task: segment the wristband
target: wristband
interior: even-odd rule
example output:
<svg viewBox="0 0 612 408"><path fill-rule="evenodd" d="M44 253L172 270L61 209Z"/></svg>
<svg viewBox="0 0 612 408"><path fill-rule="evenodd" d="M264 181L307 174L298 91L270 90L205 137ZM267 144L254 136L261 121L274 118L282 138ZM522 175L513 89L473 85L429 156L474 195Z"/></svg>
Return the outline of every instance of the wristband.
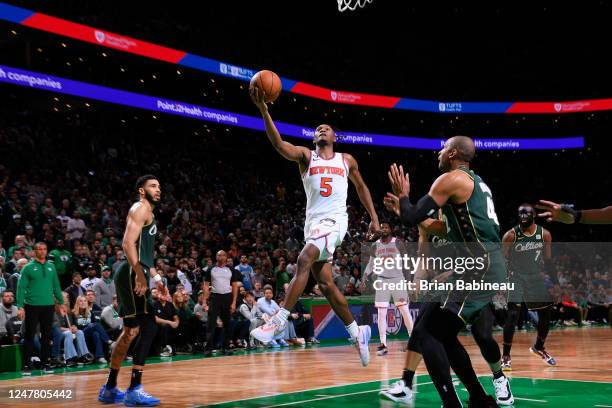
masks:
<svg viewBox="0 0 612 408"><path fill-rule="evenodd" d="M158 274L159 275L155 275L153 278L156 283L161 281L162 279L160 275Z"/></svg>

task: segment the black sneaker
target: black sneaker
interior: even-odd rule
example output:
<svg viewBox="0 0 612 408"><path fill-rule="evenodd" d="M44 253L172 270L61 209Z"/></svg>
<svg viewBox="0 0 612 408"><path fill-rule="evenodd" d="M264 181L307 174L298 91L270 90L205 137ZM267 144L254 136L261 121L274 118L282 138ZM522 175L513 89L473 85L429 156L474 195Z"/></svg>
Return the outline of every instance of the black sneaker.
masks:
<svg viewBox="0 0 612 408"><path fill-rule="evenodd" d="M21 372L22 376L30 376L32 375L33 367L31 364L30 364L23 366L23 367Z"/></svg>
<svg viewBox="0 0 612 408"><path fill-rule="evenodd" d="M383 356L387 354L388 353L388 349L386 345L382 344L380 344L377 348L377 355L379 356Z"/></svg>
<svg viewBox="0 0 612 408"><path fill-rule="evenodd" d="M74 367L78 365L78 361L77 357L74 357L67 360L66 361L66 367L70 368Z"/></svg>
<svg viewBox="0 0 612 408"><path fill-rule="evenodd" d="M204 354L205 357L211 357L213 353L214 352L210 349L205 349L203 354Z"/></svg>
<svg viewBox="0 0 612 408"><path fill-rule="evenodd" d="M487 394L486 398L482 399L475 399L471 398L468 402L468 408L499 408L499 407L494 398Z"/></svg>
<svg viewBox="0 0 612 408"><path fill-rule="evenodd" d="M230 349L224 349L223 348L222 353L225 356L229 356L233 355L233 351Z"/></svg>
<svg viewBox="0 0 612 408"><path fill-rule="evenodd" d="M50 363L46 363L48 364L44 364L43 367L42 372L47 374L51 374L54 373L55 367L55 366Z"/></svg>

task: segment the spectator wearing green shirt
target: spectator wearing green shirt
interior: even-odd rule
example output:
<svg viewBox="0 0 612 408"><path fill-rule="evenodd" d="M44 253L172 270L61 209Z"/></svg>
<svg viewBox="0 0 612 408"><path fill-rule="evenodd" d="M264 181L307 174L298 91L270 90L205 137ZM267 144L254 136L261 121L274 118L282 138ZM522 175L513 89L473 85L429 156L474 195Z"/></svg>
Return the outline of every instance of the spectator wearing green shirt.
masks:
<svg viewBox="0 0 612 408"><path fill-rule="evenodd" d="M276 295L284 291L284 287L285 283L290 283L290 278L286 268L286 262L284 258L280 258L279 264L275 270L274 273L276 288Z"/></svg>
<svg viewBox="0 0 612 408"><path fill-rule="evenodd" d="M67 287L71 284L72 276L72 256L71 252L65 249L65 244L63 239L59 239L56 243L56 248L50 251L49 255L55 266L60 282L60 287Z"/></svg>
<svg viewBox="0 0 612 408"><path fill-rule="evenodd" d="M59 304L63 304L63 298L58 277L53 263L47 260L47 245L43 242L37 242L34 247L34 260L23 267L17 286L17 305L19 318L24 321L25 329L24 356L25 362L23 375L31 375L32 366L31 359L33 352L33 340L38 326L40 326L41 340L41 346L40 359L45 372L53 372L49 364L50 346L52 335L52 328L54 309L54 296Z"/></svg>

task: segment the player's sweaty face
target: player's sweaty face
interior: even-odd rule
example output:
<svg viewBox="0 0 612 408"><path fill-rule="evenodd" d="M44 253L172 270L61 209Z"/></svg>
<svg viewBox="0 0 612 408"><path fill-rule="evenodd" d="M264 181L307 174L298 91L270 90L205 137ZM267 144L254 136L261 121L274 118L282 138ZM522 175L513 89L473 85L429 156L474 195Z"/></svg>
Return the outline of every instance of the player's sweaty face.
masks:
<svg viewBox="0 0 612 408"><path fill-rule="evenodd" d="M161 191L159 183L157 180L151 180L146 183L146 184L144 188L145 192L145 195L150 202L156 203L160 201L161 197Z"/></svg>
<svg viewBox="0 0 612 408"><path fill-rule="evenodd" d="M388 224L384 224L382 225L381 226L381 232L384 237L389 236L391 233L391 229L389 225Z"/></svg>
<svg viewBox="0 0 612 408"><path fill-rule="evenodd" d="M518 211L518 216L521 223L525 224L529 224L533 223L534 218L535 214L535 210L531 207L520 207Z"/></svg>
<svg viewBox="0 0 612 408"><path fill-rule="evenodd" d="M328 125L320 125L316 128L315 133L315 141L317 141L323 139L329 141L331 141L334 135L333 129Z"/></svg>
<svg viewBox="0 0 612 408"><path fill-rule="evenodd" d="M450 170L450 163L448 155L449 147L448 142L446 142L443 149L439 152L438 156L439 164L439 170L445 172Z"/></svg>

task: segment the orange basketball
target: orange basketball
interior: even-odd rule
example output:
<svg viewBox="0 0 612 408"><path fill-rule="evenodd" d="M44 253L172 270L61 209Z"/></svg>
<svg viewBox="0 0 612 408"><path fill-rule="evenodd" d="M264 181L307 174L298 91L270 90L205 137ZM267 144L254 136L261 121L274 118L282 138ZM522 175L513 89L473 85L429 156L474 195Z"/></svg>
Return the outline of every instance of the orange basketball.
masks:
<svg viewBox="0 0 612 408"><path fill-rule="evenodd" d="M261 91L263 90L265 93L265 102L272 102L276 100L279 96L281 92L282 88L282 84L279 76L275 73L269 70L261 70L252 77L250 81L250 87L257 87Z"/></svg>

